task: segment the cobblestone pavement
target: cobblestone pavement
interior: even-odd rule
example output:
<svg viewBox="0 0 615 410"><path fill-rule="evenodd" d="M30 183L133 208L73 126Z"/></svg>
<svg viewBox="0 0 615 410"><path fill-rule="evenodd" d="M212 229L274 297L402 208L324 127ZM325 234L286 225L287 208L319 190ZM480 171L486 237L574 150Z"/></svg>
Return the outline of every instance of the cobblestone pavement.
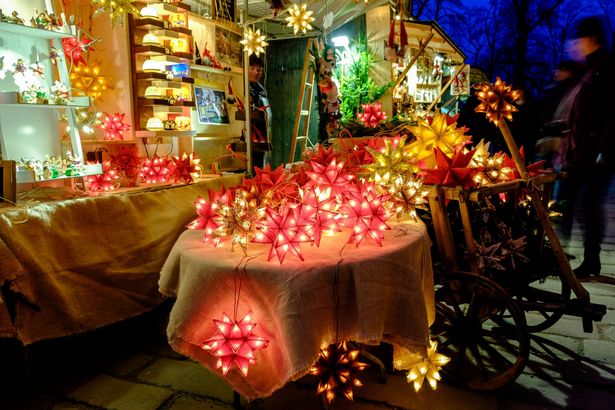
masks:
<svg viewBox="0 0 615 410"><path fill-rule="evenodd" d="M18 389L5 393L0 400L0 409L51 409L58 410L81 409L162 410L232 409L233 393L220 377L170 349L164 336L164 322L169 310L169 304L162 306L153 314L79 337L46 342L40 346L35 345L27 349L31 372L26 378L32 382L24 389ZM580 318L565 316L546 331L533 335L529 362L522 375L512 384L495 392L479 393L443 384L434 392L427 388L416 394L401 374L390 374L385 384L378 383L375 371L368 369L363 377L365 387L356 389L354 403L339 397L330 408L335 409L552 409L560 408L615 409L615 229L611 222L602 253L603 275L584 283L593 302L607 305L607 313L601 322L595 323L593 333L584 333ZM300 410L321 408L315 394L315 380L309 375L289 384L266 399L250 404L256 410L292 409ZM575 229L567 252L578 257L570 263L574 267L580 263L582 251L579 228ZM606 206L610 221L615 220L615 189L612 190Z"/></svg>

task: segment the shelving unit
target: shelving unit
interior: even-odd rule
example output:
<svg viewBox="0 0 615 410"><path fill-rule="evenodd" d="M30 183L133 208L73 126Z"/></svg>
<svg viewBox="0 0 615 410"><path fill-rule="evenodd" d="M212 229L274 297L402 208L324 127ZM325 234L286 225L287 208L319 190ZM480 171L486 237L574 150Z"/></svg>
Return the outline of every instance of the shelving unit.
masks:
<svg viewBox="0 0 615 410"><path fill-rule="evenodd" d="M90 101L88 97L69 96L68 104L29 104L22 101L20 90L14 80L13 71L6 67L16 66L20 59L26 70L36 63L43 68L44 76L38 80L48 89L58 79L68 87L70 83L65 58L57 62L57 74L48 57L48 51L51 46L62 51L61 39L72 37L68 25L64 25L65 32L54 31L8 23L0 22L0 39L7 49L3 62L7 73L0 81L0 154L4 160L20 160L25 159L43 162L50 156L66 158L65 143L61 137L63 130L59 122L60 117L59 112L63 110L69 126L70 148L74 157L78 158L83 171L78 174L66 171L68 175L58 175L54 178L46 179L40 175L35 175L33 170L14 169L17 184L21 184L77 178L87 175L100 174L102 170L101 164L85 165L79 132L76 127L75 109L90 107ZM18 186L18 190L29 189Z"/></svg>

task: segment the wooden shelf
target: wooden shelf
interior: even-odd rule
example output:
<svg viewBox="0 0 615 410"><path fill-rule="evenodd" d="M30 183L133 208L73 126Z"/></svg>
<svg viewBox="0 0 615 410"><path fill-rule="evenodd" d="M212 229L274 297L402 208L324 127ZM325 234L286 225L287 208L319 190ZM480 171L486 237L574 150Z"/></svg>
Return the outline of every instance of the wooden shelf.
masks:
<svg viewBox="0 0 615 410"><path fill-rule="evenodd" d="M65 180L84 177L94 175L98 175L102 173L102 164L86 164L85 167L84 172L78 175L64 176L59 176L55 178L45 179L36 179L35 174L33 170L17 170L16 178L17 184L26 183L44 182L48 181Z"/></svg>
<svg viewBox="0 0 615 410"><path fill-rule="evenodd" d="M68 33L48 30L27 26L22 25L3 22L0 22L0 32L6 32L16 34L22 36L33 37L37 38L50 39L66 38L73 37L73 35Z"/></svg>
<svg viewBox="0 0 615 410"><path fill-rule="evenodd" d="M164 73L152 73L140 72L136 74L137 80L163 80L183 83L190 84L194 84L194 78L190 77L176 77L172 80L168 80Z"/></svg>
<svg viewBox="0 0 615 410"><path fill-rule="evenodd" d="M189 131L164 130L157 131L144 130L140 131L135 131L135 136L138 138L166 137L191 137L196 135L196 131L191 130Z"/></svg>
<svg viewBox="0 0 615 410"><path fill-rule="evenodd" d="M81 141L82 145L130 145L135 144L138 142L134 140L94 140L82 139Z"/></svg>
<svg viewBox="0 0 615 410"><path fill-rule="evenodd" d="M175 102L174 104L170 104L167 99L149 99L144 97L140 97L138 102L140 106L153 106L158 105L162 106L181 107L195 107L195 101L183 101Z"/></svg>
<svg viewBox="0 0 615 410"><path fill-rule="evenodd" d="M143 18L139 19L135 19L135 26L139 28L143 28L149 30L160 30L174 32L177 36L171 38L177 38L179 34L187 36L192 36L192 31L189 29L181 27L173 27L166 23L162 20L153 18Z"/></svg>
<svg viewBox="0 0 615 410"><path fill-rule="evenodd" d="M62 105L63 104L31 104L19 102L19 92L0 92L0 106L28 107L41 108L53 109L64 108L85 108L90 107L90 101L89 97L71 97L72 101L71 103Z"/></svg>
<svg viewBox="0 0 615 410"><path fill-rule="evenodd" d="M149 2L148 4L156 8L158 15L162 16L163 15L177 14L182 13L186 13L191 12L191 6L182 2L182 3L169 4L167 3L159 3L159 0L154 0L158 2Z"/></svg>
<svg viewBox="0 0 615 410"><path fill-rule="evenodd" d="M135 54L145 55L150 56L159 56L163 55L166 56L175 57L181 61L174 61L172 62L192 61L193 57L192 53L184 52L178 52L167 54L166 52L166 48L162 46L148 45L137 45L135 48Z"/></svg>
<svg viewBox="0 0 615 410"><path fill-rule="evenodd" d="M242 74L243 72L241 68L232 66L230 67L230 71L222 69L218 69L213 67L203 65L191 64L189 69L196 71L200 71L217 74L226 75Z"/></svg>

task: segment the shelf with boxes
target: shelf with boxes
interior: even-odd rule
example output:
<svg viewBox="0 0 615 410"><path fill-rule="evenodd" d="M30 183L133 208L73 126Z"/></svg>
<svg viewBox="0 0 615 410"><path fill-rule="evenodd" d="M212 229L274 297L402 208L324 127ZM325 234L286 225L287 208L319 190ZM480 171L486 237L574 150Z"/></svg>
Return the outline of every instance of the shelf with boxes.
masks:
<svg viewBox="0 0 615 410"><path fill-rule="evenodd" d="M62 49L62 39L73 37L67 24L62 27L67 31L56 31L6 22L0 22L0 41L4 46L4 52L0 56L4 65L0 69L3 74L0 80L0 155L5 163L9 162L16 165L11 171L17 184L30 184L37 182L64 180L102 173L100 165L88 165L84 161L79 132L71 125L75 123L75 110L90 107L90 98L73 96L69 84L68 70L64 59L51 61L51 49ZM59 124L62 117L66 118L69 128L67 141L63 140L65 125ZM18 186L17 191L29 190L29 186ZM8 199L15 201L16 191L12 190L13 198Z"/></svg>
<svg viewBox="0 0 615 410"><path fill-rule="evenodd" d="M187 16L191 8L183 3L171 4L156 1L137 2L141 7L141 18L130 18L129 30L134 78L133 96L135 111L136 137L143 137L145 132L148 138L158 135L160 137L184 137L190 135L192 131L190 116L190 109L195 106L192 86L194 81L190 76L190 66L193 62L193 48L192 31L188 29ZM191 152L191 143L186 143L184 147Z"/></svg>

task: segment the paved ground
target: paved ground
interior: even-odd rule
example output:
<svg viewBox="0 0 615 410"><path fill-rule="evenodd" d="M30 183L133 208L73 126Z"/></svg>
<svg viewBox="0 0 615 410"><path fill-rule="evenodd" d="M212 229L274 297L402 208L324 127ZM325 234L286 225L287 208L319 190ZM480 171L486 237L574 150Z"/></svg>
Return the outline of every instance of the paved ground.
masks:
<svg viewBox="0 0 615 410"><path fill-rule="evenodd" d="M167 303L152 314L80 337L48 342L30 347L28 353L32 372L28 379L33 382L24 389L13 389L0 396L0 409L46 409L191 410L232 408L233 392L218 376L170 350L164 336L164 324L170 307ZM417 394L400 374L390 374L386 384L378 383L374 370L368 370L363 378L365 386L355 391L355 402L350 402L342 398L335 401L331 409L551 409L560 408L615 409L615 250L615 228L611 222L602 256L603 276L584 283L595 303L606 304L608 311L602 322L595 324L594 333L583 333L580 319L566 315L547 331L533 335L530 360L523 374L511 385L496 392L478 393L443 384L435 391L425 389ZM267 399L252 403L254 410L319 409L319 403L315 395L315 380L307 376L299 381L289 384ZM581 249L580 232L577 227L567 252L579 257L571 263L575 267L580 261ZM615 183L606 207L611 221L615 220ZM12 379L22 379L19 374Z"/></svg>

